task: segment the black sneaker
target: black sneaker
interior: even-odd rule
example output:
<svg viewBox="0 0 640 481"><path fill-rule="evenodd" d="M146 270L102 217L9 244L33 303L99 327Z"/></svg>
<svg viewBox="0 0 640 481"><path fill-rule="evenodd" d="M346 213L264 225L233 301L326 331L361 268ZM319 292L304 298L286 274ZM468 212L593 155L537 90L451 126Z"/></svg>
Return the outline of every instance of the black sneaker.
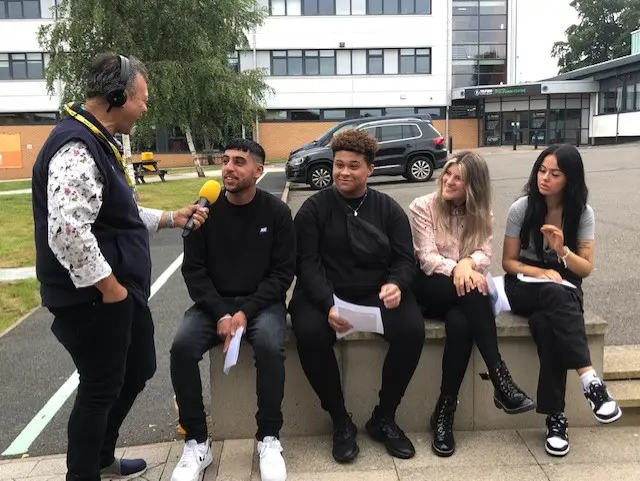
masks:
<svg viewBox="0 0 640 481"><path fill-rule="evenodd" d="M335 460L340 463L344 463L352 461L356 458L359 453L359 448L356 442L357 428L352 421L350 416L346 416L343 420L334 423L333 442L332 454Z"/></svg>
<svg viewBox="0 0 640 481"><path fill-rule="evenodd" d="M622 415L622 411L614 399L610 396L604 383L599 380L594 380L589 385L585 391L584 394L588 401L595 417L598 422L606 424L616 422Z"/></svg>
<svg viewBox="0 0 640 481"><path fill-rule="evenodd" d="M394 419L388 416L378 416L375 409L371 418L366 424L366 429L370 436L375 440L384 443L389 454L397 458L406 459L412 458L415 454L415 449L412 443L402 430L397 425Z"/></svg>
<svg viewBox="0 0 640 481"><path fill-rule="evenodd" d="M545 451L550 455L559 457L564 456L568 453L570 448L568 436L568 422L564 413L557 413L546 417L547 434L545 444Z"/></svg>

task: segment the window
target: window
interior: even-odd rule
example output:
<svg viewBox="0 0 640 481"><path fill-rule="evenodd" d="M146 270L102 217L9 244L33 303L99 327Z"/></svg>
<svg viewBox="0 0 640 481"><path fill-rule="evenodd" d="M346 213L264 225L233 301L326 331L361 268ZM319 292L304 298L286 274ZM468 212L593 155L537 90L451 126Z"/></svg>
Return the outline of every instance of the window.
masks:
<svg viewBox="0 0 640 481"><path fill-rule="evenodd" d="M316 15L335 15L335 0L302 0L302 15L307 15L311 16Z"/></svg>
<svg viewBox="0 0 640 481"><path fill-rule="evenodd" d="M316 109L310 109L306 110L291 110L290 113L292 121L314 121L320 119L320 110Z"/></svg>
<svg viewBox="0 0 640 481"><path fill-rule="evenodd" d="M285 110L268 110L266 113L265 120L287 120L287 111Z"/></svg>
<svg viewBox="0 0 640 481"><path fill-rule="evenodd" d="M388 141L399 140L403 138L402 133L402 125L391 125L389 126L384 126L380 127L380 142L384 142Z"/></svg>
<svg viewBox="0 0 640 481"><path fill-rule="evenodd" d="M480 0L480 15L507 14L507 0Z"/></svg>
<svg viewBox="0 0 640 481"><path fill-rule="evenodd" d="M431 67L430 49L400 49L399 66L399 73L404 74L426 74L430 73Z"/></svg>
<svg viewBox="0 0 640 481"><path fill-rule="evenodd" d="M506 15L496 15L492 16L480 16L480 30L502 30L506 29L506 24L507 22Z"/></svg>
<svg viewBox="0 0 640 481"><path fill-rule="evenodd" d="M431 14L431 0L367 0L366 14L371 15L398 15L423 14L421 15Z"/></svg>
<svg viewBox="0 0 640 481"><path fill-rule="evenodd" d="M626 106L625 110L628 111L632 111L634 110L635 100L634 98L635 86L634 84L628 84L627 82L626 89Z"/></svg>
<svg viewBox="0 0 640 481"><path fill-rule="evenodd" d="M346 110L324 110L323 113L323 119L328 120L341 120L346 119Z"/></svg>
<svg viewBox="0 0 640 481"><path fill-rule="evenodd" d="M334 50L291 50L287 51L271 51L271 76L296 76L307 75L311 76L326 75L336 75L336 62Z"/></svg>
<svg viewBox="0 0 640 481"><path fill-rule="evenodd" d="M336 68L335 59L335 50L324 50L320 51L316 50L308 50L304 52L304 75L335 75Z"/></svg>
<svg viewBox="0 0 640 481"><path fill-rule="evenodd" d="M385 111L385 116L389 116L394 115L392 116L405 115L412 115L416 112L414 112L414 108L410 107L397 107L395 108L386 108Z"/></svg>
<svg viewBox="0 0 640 481"><path fill-rule="evenodd" d="M54 112L44 112L42 113L0 113L0 125L55 125L58 120L58 114Z"/></svg>
<svg viewBox="0 0 640 481"><path fill-rule="evenodd" d="M453 44L478 44L478 30L474 31L453 31Z"/></svg>
<svg viewBox="0 0 640 481"><path fill-rule="evenodd" d="M275 16L279 16L286 15L286 7L285 0L270 0L269 3L270 9L269 7L270 13L271 15Z"/></svg>
<svg viewBox="0 0 640 481"><path fill-rule="evenodd" d="M453 0L453 16L462 15L478 15L479 11L478 2L473 0Z"/></svg>
<svg viewBox="0 0 640 481"><path fill-rule="evenodd" d="M506 30L495 30L491 31L479 31L479 39L480 43L487 44L495 43L498 44L506 44Z"/></svg>
<svg viewBox="0 0 640 481"><path fill-rule="evenodd" d="M228 58L228 62L230 69L236 72L239 72L240 70L239 60L239 56L238 52L233 52L235 53L229 55Z"/></svg>
<svg viewBox="0 0 640 481"><path fill-rule="evenodd" d="M0 54L0 80L15 80L40 79L44 79L44 58L42 53L14 53L10 54Z"/></svg>
<svg viewBox="0 0 640 481"><path fill-rule="evenodd" d="M278 76L297 76L303 74L302 61L302 50L290 50L288 51L272 51L271 68L271 75Z"/></svg>
<svg viewBox="0 0 640 481"><path fill-rule="evenodd" d="M378 75L384 73L384 65L383 50L367 50L367 73L373 75Z"/></svg>
<svg viewBox="0 0 640 481"><path fill-rule="evenodd" d="M373 117L382 116L383 114L383 110L381 109L361 109L360 112L360 117Z"/></svg>
<svg viewBox="0 0 640 481"><path fill-rule="evenodd" d="M380 142L384 142L419 137L421 134L419 128L414 124L408 124L406 125L389 125L380 127Z"/></svg>
<svg viewBox="0 0 640 481"><path fill-rule="evenodd" d="M479 45L479 56L482 58L493 58L506 59L506 45Z"/></svg>
<svg viewBox="0 0 640 481"><path fill-rule="evenodd" d="M0 19L4 18L9 19L37 19L41 18L40 5L40 0L0 0Z"/></svg>
<svg viewBox="0 0 640 481"><path fill-rule="evenodd" d="M454 16L452 19L452 27L454 31L459 30L477 30L479 23L479 16Z"/></svg>

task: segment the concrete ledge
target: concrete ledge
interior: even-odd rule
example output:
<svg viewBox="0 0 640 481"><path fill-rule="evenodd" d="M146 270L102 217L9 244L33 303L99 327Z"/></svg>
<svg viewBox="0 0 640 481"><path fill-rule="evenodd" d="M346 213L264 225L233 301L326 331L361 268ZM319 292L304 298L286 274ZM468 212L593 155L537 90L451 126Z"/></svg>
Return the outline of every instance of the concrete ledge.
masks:
<svg viewBox="0 0 640 481"><path fill-rule="evenodd" d="M247 344L243 344L238 363L226 376L222 370L224 359L220 347L210 351L211 371L211 400L212 436L214 440L248 438L253 437L256 430L255 418L256 406L255 375L252 348ZM368 333L353 333L335 344L335 350L341 372L344 395L348 410L353 414L354 422L363 427L378 399L383 361L387 350L387 344L380 336ZM475 348L461 388L455 422L456 429L472 430L544 427L544 417L533 412L519 415L507 415L493 405L493 388L490 381L482 380L479 374L487 371L479 351ZM420 362L397 414L399 424L406 432L418 432L428 430L428 419L438 396L441 377L441 363L445 334L444 323L434 320L426 320L425 344ZM289 329L286 336L285 349L287 358L285 362L286 373L285 396L283 403L284 423L282 436L311 436L331 433L331 423L328 414L323 411L302 370L296 349L294 333ZM500 351L517 384L535 398L539 365L536 347L531 337L526 319L509 313L502 313L496 320ZM597 424L584 398L579 380L575 371L568 374L566 412L572 426L593 426ZM598 372L602 372L603 364L604 336L607 330L607 322L596 315L585 313L585 321L592 362Z"/></svg>

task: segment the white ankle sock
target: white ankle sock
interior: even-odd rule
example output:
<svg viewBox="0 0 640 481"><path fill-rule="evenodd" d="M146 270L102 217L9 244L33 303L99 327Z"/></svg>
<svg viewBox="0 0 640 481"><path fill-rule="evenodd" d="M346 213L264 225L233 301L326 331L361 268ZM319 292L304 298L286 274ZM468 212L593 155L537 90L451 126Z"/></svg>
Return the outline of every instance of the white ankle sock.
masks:
<svg viewBox="0 0 640 481"><path fill-rule="evenodd" d="M599 381L600 383L600 380L595 370L593 369L592 369L588 371L579 376L583 386L583 390L587 390L588 386L594 381Z"/></svg>

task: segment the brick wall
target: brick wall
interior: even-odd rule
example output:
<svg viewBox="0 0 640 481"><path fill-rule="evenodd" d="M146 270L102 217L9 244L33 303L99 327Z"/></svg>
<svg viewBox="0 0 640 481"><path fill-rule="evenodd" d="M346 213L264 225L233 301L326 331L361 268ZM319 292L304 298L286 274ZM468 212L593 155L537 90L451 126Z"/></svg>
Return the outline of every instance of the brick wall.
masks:
<svg viewBox="0 0 640 481"><path fill-rule="evenodd" d="M478 146L478 127L479 119L451 119L449 122L449 135L452 136L454 150L477 148ZM433 123L437 130L444 136L446 135L446 125L445 120L434 120Z"/></svg>
<svg viewBox="0 0 640 481"><path fill-rule="evenodd" d="M0 168L0 180L7 180L31 178L32 174L32 167L39 152L46 139L54 127L53 125L39 125L37 126L0 126L0 134L20 134L20 141L22 153L22 168Z"/></svg>
<svg viewBox="0 0 640 481"><path fill-rule="evenodd" d="M311 141L336 124L328 122L267 122L260 124L260 143L265 149L268 159L278 159L287 158L291 150ZM478 119L453 119L449 121L450 134L453 138L454 149L478 148ZM445 120L434 120L434 126L444 137L445 133Z"/></svg>
<svg viewBox="0 0 640 481"><path fill-rule="evenodd" d="M193 166L193 159L190 153L154 153L154 160L160 161L159 162L158 166L162 168L175 167L189 167ZM140 154L133 154L133 161L140 161Z"/></svg>
<svg viewBox="0 0 640 481"><path fill-rule="evenodd" d="M288 158L290 151L313 140L318 137L337 123L335 122L267 122L259 124L259 141L265 150L266 154L267 160L284 159Z"/></svg>

